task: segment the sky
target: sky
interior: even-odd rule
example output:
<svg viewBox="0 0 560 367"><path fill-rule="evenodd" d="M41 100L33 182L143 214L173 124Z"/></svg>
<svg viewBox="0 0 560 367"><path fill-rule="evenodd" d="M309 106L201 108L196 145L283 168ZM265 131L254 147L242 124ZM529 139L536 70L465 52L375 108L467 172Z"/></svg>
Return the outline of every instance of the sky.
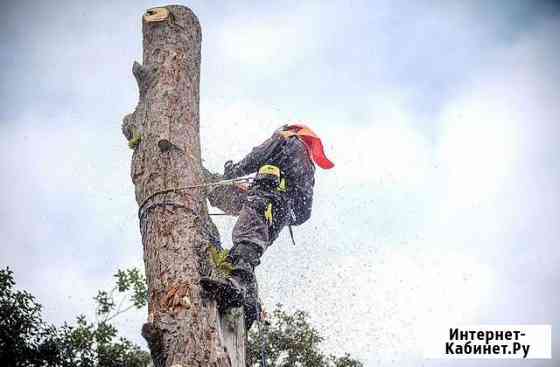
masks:
<svg viewBox="0 0 560 367"><path fill-rule="evenodd" d="M381 1L187 2L200 19L203 31L200 111L203 158L205 166L219 172L227 159L239 160L282 123L305 121L323 138L327 155L337 164L332 171L317 171L313 217L295 230L295 248L285 232L265 254L257 271L262 297L269 309L280 302L289 310L304 309L324 337L323 350L338 354L348 352L370 366L552 366L558 363L560 308L560 247L560 163L558 159L560 130L560 3L552 1ZM120 131L122 117L133 110L139 97L131 69L134 60L142 61L141 14L161 2L136 1L16 2L3 6L0 24L0 199L0 266L14 269L18 287L31 291L43 305L44 318L58 324L82 312L93 318L93 295L112 285L112 275L120 268L144 265L130 171L131 152ZM511 361L475 361L423 360L422 339L427 328L436 324L553 324L553 360ZM123 335L143 344L138 332L147 315L145 310L125 314L117 323ZM235 218L216 217L226 247Z"/></svg>

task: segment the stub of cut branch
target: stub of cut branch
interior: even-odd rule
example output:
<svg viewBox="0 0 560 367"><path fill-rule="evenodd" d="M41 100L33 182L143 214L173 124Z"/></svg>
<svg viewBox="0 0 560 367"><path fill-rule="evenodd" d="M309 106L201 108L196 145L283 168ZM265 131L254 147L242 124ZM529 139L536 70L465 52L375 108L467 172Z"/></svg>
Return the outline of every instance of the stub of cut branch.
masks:
<svg viewBox="0 0 560 367"><path fill-rule="evenodd" d="M143 17L144 21L147 22L157 22L166 20L169 16L169 11L167 8L161 7L157 7L155 8L151 8L146 11Z"/></svg>

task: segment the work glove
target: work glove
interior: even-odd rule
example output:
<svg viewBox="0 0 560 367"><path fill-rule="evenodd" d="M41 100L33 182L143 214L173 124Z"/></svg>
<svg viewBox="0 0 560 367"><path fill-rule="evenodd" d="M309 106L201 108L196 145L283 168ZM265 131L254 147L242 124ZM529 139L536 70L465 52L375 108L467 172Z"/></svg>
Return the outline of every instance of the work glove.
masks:
<svg viewBox="0 0 560 367"><path fill-rule="evenodd" d="M234 165L233 161L229 160L225 162L224 167L224 176L223 174L224 179L232 179L234 174Z"/></svg>

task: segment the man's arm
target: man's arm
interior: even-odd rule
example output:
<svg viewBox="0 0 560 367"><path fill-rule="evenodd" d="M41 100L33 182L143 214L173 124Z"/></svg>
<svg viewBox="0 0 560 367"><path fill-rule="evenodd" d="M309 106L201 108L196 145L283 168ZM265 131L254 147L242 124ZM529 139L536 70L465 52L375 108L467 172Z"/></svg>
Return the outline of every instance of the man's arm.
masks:
<svg viewBox="0 0 560 367"><path fill-rule="evenodd" d="M274 153L279 146L283 143L284 139L282 135L278 132L275 132L271 137L258 146L253 148L252 151L239 162L228 166L226 163L224 178L231 179L247 175L256 172L260 166L264 164Z"/></svg>

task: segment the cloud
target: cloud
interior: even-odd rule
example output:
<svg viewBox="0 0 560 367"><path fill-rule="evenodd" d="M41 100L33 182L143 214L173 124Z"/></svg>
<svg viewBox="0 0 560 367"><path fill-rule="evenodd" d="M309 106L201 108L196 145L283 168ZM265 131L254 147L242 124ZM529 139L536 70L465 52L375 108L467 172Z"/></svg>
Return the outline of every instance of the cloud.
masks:
<svg viewBox="0 0 560 367"><path fill-rule="evenodd" d="M306 27L305 18L297 14L289 23L285 23L282 17L266 14L260 17L244 18L234 18L224 25L222 30L220 46L226 60L242 64L244 68L263 68L274 62L275 66L271 71L280 72L305 60L306 48L310 46L312 40L309 36L309 27Z"/></svg>
<svg viewBox="0 0 560 367"><path fill-rule="evenodd" d="M313 218L295 231L297 245L293 247L286 232L267 252L257 272L266 304L280 302L309 311L313 321L327 337L326 350L352 352L374 366L396 361L401 365L418 365L422 325L436 321L557 323L560 298L556 296L559 233L558 150L560 99L556 16L520 3L419 4L383 2L328 3L239 4L217 7L200 2L192 4L204 26L201 98L201 126L203 157L208 168L221 172L224 160L240 158L287 121L306 121L319 133L336 167L331 171L318 171ZM0 131L6 139L0 147L2 209L0 258L15 269L18 285L38 294L48 318L59 323L88 308L96 289L107 287L116 268L142 264L135 204L129 175L130 153L119 131L120 118L134 107L138 93L129 69L133 60L141 57L138 15L154 2L101 5L67 4L64 15L48 5L31 12L31 4L12 6L2 34L14 34L3 46L0 71L4 83ZM128 315L121 324L126 335L139 342L138 328L146 313ZM217 220L227 246L234 219L220 216ZM16 16L27 13L26 23Z"/></svg>

